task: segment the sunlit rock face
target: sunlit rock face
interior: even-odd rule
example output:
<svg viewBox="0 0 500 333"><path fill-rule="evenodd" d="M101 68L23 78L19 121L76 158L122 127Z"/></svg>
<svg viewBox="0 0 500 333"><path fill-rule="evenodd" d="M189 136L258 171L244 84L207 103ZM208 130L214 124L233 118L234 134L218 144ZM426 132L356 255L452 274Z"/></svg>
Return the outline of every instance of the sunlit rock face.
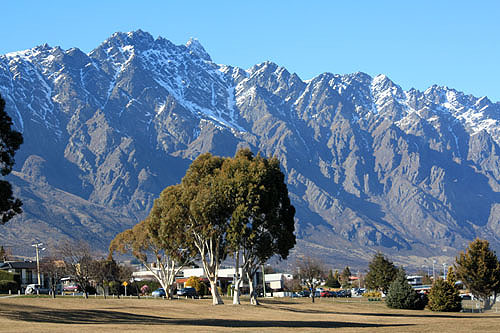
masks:
<svg viewBox="0 0 500 333"><path fill-rule="evenodd" d="M9 178L24 203L24 214L0 228L4 244L21 253L34 238L51 242L63 239L85 239L104 251L114 235L146 217L156 197L167 186L179 182L190 162L204 151L231 157L240 146L280 159L296 214L298 243L294 254L305 253L321 257L327 264L360 265L368 261L376 250L390 254L396 262L419 266L423 257L444 256L452 257L475 237L488 238L498 250L500 242L500 170L499 153L500 131L500 104L465 94L446 87L433 86L423 92L403 89L384 75L373 77L363 73L343 75L325 73L307 81L271 62L264 62L246 70L214 63L198 40L192 39L185 45L177 45L139 30L128 33L116 33L87 55L78 49L64 50L46 45L0 56L0 90L16 128L23 133L26 142L16 156L16 169Z"/></svg>

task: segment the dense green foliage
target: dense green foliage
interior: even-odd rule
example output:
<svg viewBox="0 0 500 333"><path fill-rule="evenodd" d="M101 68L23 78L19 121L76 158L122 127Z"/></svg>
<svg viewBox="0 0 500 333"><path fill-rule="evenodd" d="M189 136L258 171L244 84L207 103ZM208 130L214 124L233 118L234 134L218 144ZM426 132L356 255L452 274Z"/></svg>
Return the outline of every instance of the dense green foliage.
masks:
<svg viewBox="0 0 500 333"><path fill-rule="evenodd" d="M384 257L383 253L377 252L372 260L369 265L369 270L365 278L366 286L370 289L375 289L383 291L386 294L391 283L395 278L397 274L397 270L393 263Z"/></svg>
<svg viewBox="0 0 500 333"><path fill-rule="evenodd" d="M279 162L276 158L266 159L259 155L254 156L249 149L240 149L234 157L225 159L221 172L221 178L226 180L229 198L228 202L231 212L227 235L229 251L235 254L235 266L239 267L239 257L243 259L242 268L249 281L252 304L258 304L253 287L252 280L259 267L267 261L271 256L276 255L281 259L287 259L290 250L295 246L294 223L295 208L290 203L284 175L281 171ZM239 300L235 298L234 303L238 304Z"/></svg>
<svg viewBox="0 0 500 333"><path fill-rule="evenodd" d="M15 152L23 142L23 138L21 134L11 128L13 124L11 119L5 111L5 100L0 95L0 173L3 177L10 173L15 162L14 157ZM8 181L0 180L0 224L4 224L17 214L22 212L21 208L22 204L21 200L13 198L12 186Z"/></svg>
<svg viewBox="0 0 500 333"><path fill-rule="evenodd" d="M333 275L332 270L330 270L324 285L330 288L340 288L341 285L340 284L339 280ZM338 277L338 271L336 271L337 275Z"/></svg>
<svg viewBox="0 0 500 333"><path fill-rule="evenodd" d="M488 240L476 239L470 243L465 252L461 252L456 259L455 270L456 277L470 290L473 295L483 301L486 309L490 307L489 297L500 291L500 264L494 251L490 250Z"/></svg>
<svg viewBox="0 0 500 333"><path fill-rule="evenodd" d="M350 288L351 285L350 280L351 272L349 267L347 266L346 266L340 275L340 282L342 286L342 288Z"/></svg>
<svg viewBox="0 0 500 333"><path fill-rule="evenodd" d="M190 166L180 184L167 187L155 202L148 218L144 221L146 233L129 232L115 239L109 249L123 250L130 249L138 259L144 260L145 252L153 244L177 262L183 257L192 258L196 255L200 258L206 275L211 285L214 304L224 303L217 293L217 272L222 261L231 253L239 262L240 254L243 261L242 269L251 280L258 267L275 254L285 260L291 248L295 245L294 224L295 209L290 203L288 192L278 160L274 158L266 159L259 155L255 156L246 148L237 152L234 158L221 158L208 153L200 155ZM134 241L144 235L148 235L145 240Z"/></svg>
<svg viewBox="0 0 500 333"><path fill-rule="evenodd" d="M429 295L429 301L428 305L429 309L433 311L452 312L456 312L461 310L461 300L458 288L456 288L453 282L439 278L435 282L432 286Z"/></svg>
<svg viewBox="0 0 500 333"><path fill-rule="evenodd" d="M0 270L0 280L13 281L18 281L19 279L19 274L15 273L12 273L4 270Z"/></svg>
<svg viewBox="0 0 500 333"><path fill-rule="evenodd" d="M395 279L390 285L386 299L386 303L389 307L397 309L423 309L426 305L418 293L411 287L406 278L405 270L401 269L397 273L397 275Z"/></svg>
<svg viewBox="0 0 500 333"><path fill-rule="evenodd" d="M13 293L18 291L19 287L19 286L18 282L11 280L0 280L0 293L7 293L10 291Z"/></svg>
<svg viewBox="0 0 500 333"><path fill-rule="evenodd" d="M208 292L208 288L204 282L198 277L194 276L190 276L192 277L189 277L185 284L186 287L191 287L195 288L197 293L199 296L203 296L207 294Z"/></svg>

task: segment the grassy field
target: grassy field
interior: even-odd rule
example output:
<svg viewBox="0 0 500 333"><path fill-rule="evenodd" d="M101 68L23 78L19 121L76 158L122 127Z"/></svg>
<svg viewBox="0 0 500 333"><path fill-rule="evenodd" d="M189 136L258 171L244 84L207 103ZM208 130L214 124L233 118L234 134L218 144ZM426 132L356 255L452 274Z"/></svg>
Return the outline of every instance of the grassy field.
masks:
<svg viewBox="0 0 500 333"><path fill-rule="evenodd" d="M349 303L334 301L330 299L321 299L312 305L309 299L265 299L259 307L250 306L246 299L241 306L233 306L228 299L225 305L212 306L210 299L195 300L125 299L87 299L68 297L54 299L39 297L0 298L0 331L13 332L67 332L90 331L95 332L118 331L138 331L142 332L185 331L205 332L222 331L301 331L324 331L334 329L341 331L356 332L360 331L373 332L496 332L500 332L500 312L491 311L484 313L435 313L428 311L393 310L388 308L381 302L358 302L354 299Z"/></svg>

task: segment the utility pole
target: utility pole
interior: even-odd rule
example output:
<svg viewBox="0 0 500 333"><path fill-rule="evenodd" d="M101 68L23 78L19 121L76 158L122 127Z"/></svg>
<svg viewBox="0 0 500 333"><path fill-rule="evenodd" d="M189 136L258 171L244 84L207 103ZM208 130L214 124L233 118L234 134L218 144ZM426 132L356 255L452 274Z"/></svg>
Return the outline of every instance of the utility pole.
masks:
<svg viewBox="0 0 500 333"><path fill-rule="evenodd" d="M435 266L436 260L433 260L433 283L435 280Z"/></svg>
<svg viewBox="0 0 500 333"><path fill-rule="evenodd" d="M42 243L36 243L38 244L34 244L31 246L35 247L36 251L36 257L37 271L38 285L41 285L40 271L39 258L39 247L40 247L44 244ZM43 251L46 248L42 248Z"/></svg>
<svg viewBox="0 0 500 333"><path fill-rule="evenodd" d="M441 264L443 265L443 279L446 280L446 273L447 273L445 269L446 263Z"/></svg>

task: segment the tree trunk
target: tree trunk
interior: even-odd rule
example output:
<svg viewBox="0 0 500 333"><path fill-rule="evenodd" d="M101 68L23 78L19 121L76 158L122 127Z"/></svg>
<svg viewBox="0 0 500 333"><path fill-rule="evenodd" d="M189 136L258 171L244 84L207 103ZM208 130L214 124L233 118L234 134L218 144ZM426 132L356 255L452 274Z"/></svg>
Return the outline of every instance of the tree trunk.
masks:
<svg viewBox="0 0 500 333"><path fill-rule="evenodd" d="M493 301L491 305L491 307L496 304L497 296L497 292L496 290L493 294Z"/></svg>
<svg viewBox="0 0 500 333"><path fill-rule="evenodd" d="M242 280L242 276L240 276L239 271L239 251L237 251L235 257L235 278L233 282L234 286L233 293L233 305L240 305L240 287Z"/></svg>
<svg viewBox="0 0 500 333"><path fill-rule="evenodd" d="M173 299L174 293L174 289L175 289L173 284L171 284L171 286L170 284L168 288L167 288L169 292L168 293L168 299L171 299L169 300Z"/></svg>
<svg viewBox="0 0 500 333"><path fill-rule="evenodd" d="M249 275L251 274L247 274L248 282L249 282L250 294L250 301L252 305L259 305L258 298L257 300L257 295L255 289L256 289L254 283L255 282L253 278Z"/></svg>
<svg viewBox="0 0 500 333"><path fill-rule="evenodd" d="M209 278L209 280L211 288L211 292L213 303L213 305L219 305L224 304L222 299L219 293L217 288L216 281L211 278Z"/></svg>
<svg viewBox="0 0 500 333"><path fill-rule="evenodd" d="M488 296L483 299L483 304L484 310L488 310L491 309L492 305L490 301L490 297Z"/></svg>
<svg viewBox="0 0 500 333"><path fill-rule="evenodd" d="M242 277L240 276L239 275L234 286L233 303L235 305L239 305L240 303L240 288L242 281Z"/></svg>
<svg viewBox="0 0 500 333"><path fill-rule="evenodd" d="M172 299L173 297L173 291L172 286L168 286L165 282L158 279L160 283L161 286L165 292L167 300L168 299Z"/></svg>

